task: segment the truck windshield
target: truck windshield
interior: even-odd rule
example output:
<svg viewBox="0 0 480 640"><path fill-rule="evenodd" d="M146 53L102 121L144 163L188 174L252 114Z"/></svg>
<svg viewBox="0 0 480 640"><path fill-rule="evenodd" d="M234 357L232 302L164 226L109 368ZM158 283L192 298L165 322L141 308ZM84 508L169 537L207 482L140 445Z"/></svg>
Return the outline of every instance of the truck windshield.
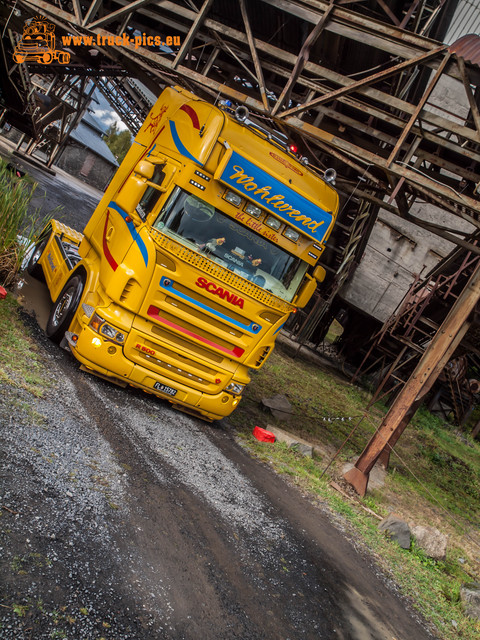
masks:
<svg viewBox="0 0 480 640"><path fill-rule="evenodd" d="M206 255L211 259L288 302L292 300L308 266L305 262L283 250L270 241L227 216L210 204L176 186L170 197L164 205L154 223L153 227L197 251Z"/></svg>

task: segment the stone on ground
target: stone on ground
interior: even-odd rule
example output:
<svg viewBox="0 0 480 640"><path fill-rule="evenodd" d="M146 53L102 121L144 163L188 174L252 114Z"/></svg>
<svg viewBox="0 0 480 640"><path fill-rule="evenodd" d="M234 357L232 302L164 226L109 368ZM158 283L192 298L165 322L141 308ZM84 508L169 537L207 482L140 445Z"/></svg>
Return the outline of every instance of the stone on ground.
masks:
<svg viewBox="0 0 480 640"><path fill-rule="evenodd" d="M271 398L263 398L261 402L263 406L269 408L274 417L280 420L289 420L293 414L293 410L292 406L288 400L285 396L281 394L277 394Z"/></svg>
<svg viewBox="0 0 480 640"><path fill-rule="evenodd" d="M460 593L460 597L467 615L473 618L480 619L480 582L471 582L473 583L464 584L461 588Z"/></svg>
<svg viewBox="0 0 480 640"><path fill-rule="evenodd" d="M412 534L416 539L416 543L419 548L423 550L426 555L431 558L437 560L445 560L448 540L447 536L434 527L418 525L411 529Z"/></svg>
<svg viewBox="0 0 480 640"><path fill-rule="evenodd" d="M411 532L408 524L396 516L392 514L380 522L378 528L387 534L390 538L398 543L401 548L410 549L411 539Z"/></svg>

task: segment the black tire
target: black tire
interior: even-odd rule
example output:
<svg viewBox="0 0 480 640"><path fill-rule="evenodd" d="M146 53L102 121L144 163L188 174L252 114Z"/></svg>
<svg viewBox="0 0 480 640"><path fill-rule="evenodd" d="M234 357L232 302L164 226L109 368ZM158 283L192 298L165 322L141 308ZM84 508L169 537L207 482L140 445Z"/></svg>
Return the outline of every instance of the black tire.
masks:
<svg viewBox="0 0 480 640"><path fill-rule="evenodd" d="M55 343L60 344L73 319L81 299L84 287L84 280L79 274L75 274L68 280L51 309L45 332L48 337Z"/></svg>
<svg viewBox="0 0 480 640"><path fill-rule="evenodd" d="M26 268L27 272L33 277L41 281L45 281L45 279L42 267L38 263L38 262L42 255L46 245L48 241L48 237L39 241L35 246Z"/></svg>

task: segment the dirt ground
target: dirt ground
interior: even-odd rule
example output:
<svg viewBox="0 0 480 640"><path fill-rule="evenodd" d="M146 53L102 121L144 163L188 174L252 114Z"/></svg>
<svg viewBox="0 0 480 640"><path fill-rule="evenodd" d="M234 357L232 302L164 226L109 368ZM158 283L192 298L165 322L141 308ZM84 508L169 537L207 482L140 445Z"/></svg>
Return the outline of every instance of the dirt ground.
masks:
<svg viewBox="0 0 480 640"><path fill-rule="evenodd" d="M228 421L210 425L172 410L168 404L130 389L120 389L80 371L72 356L46 340L35 316L25 314L53 387L44 398L35 398L21 388L3 385L0 397L0 603L0 639L5 640L41 640L60 637L75 640L231 639L422 640L433 637L368 556L321 503L313 504L241 448ZM44 181L50 193L58 193L71 202L81 202L82 186L74 181L60 184L50 177ZM48 308L48 297L35 280L22 289L26 309Z"/></svg>
<svg viewBox="0 0 480 640"><path fill-rule="evenodd" d="M431 637L367 557L358 551L320 505L314 505L242 450L227 422L212 426L173 411L168 405L132 390L122 390L79 371L72 357L47 341L33 318L30 322L54 387L45 399L35 399L22 390L4 386L0 400L2 507L0 520L1 582L0 638L7 640L63 638L90 640L102 638L129 639L326 638L395 640Z"/></svg>

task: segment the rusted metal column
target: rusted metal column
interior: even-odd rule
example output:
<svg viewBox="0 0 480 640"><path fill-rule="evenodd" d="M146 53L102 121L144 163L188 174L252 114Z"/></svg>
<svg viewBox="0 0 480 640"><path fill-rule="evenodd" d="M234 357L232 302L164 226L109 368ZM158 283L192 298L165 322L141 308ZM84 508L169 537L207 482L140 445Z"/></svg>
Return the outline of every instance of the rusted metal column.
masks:
<svg viewBox="0 0 480 640"><path fill-rule="evenodd" d="M476 269L462 292L451 309L413 373L386 415L376 433L371 439L351 470L343 476L351 484L360 495L365 495L368 483L369 473L386 447L390 450L393 442L396 442L408 423L405 419L408 412L419 395L424 395L426 385L431 386L439 374L452 352L452 348L458 340L458 335L465 332L465 323L480 298L480 264Z"/></svg>
<svg viewBox="0 0 480 640"><path fill-rule="evenodd" d="M462 341L471 325L471 322L466 321L462 326L442 357L434 368L430 376L422 388L410 407L406 412L404 417L378 458L378 462L387 470L390 458L390 453L418 408L421 404L425 396L431 389L438 376L452 357L456 349Z"/></svg>

